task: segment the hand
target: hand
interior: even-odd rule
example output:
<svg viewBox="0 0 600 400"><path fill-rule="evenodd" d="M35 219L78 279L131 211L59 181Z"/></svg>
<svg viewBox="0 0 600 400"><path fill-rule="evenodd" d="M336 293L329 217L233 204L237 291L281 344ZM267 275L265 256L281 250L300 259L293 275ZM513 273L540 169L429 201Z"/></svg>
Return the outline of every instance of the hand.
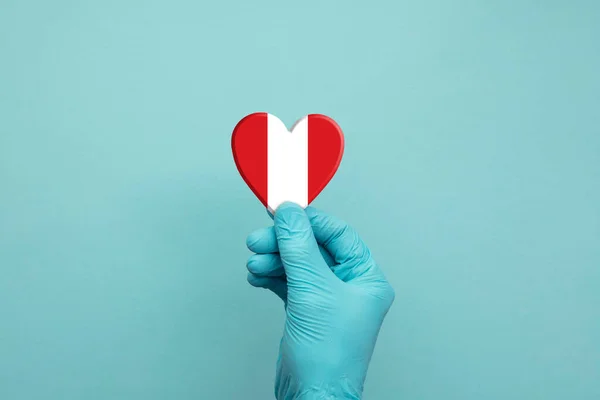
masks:
<svg viewBox="0 0 600 400"><path fill-rule="evenodd" d="M286 320L277 363L275 394L277 399L360 399L368 367L382 322L394 299L394 291L371 256L370 251L354 230L345 223L311 207L304 209L292 203L284 203L275 211L274 226L253 232L247 239L248 248L255 253L248 260L248 282L254 286L270 289L283 300L286 308Z"/></svg>

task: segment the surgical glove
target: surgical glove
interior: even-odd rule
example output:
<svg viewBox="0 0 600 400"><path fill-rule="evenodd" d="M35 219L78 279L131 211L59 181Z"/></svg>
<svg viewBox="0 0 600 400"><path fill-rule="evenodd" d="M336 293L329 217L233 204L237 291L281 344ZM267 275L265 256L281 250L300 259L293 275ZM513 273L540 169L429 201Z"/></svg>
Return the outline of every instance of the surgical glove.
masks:
<svg viewBox="0 0 600 400"><path fill-rule="evenodd" d="M277 361L275 391L276 399L361 399L368 367L382 323L394 299L394 291L371 255L370 251L354 230L345 223L312 207L302 208L292 203L284 203L274 212L274 226L253 232L247 239L248 248L255 253L248 260L248 281L252 286L270 289L284 301L286 313L285 324Z"/></svg>

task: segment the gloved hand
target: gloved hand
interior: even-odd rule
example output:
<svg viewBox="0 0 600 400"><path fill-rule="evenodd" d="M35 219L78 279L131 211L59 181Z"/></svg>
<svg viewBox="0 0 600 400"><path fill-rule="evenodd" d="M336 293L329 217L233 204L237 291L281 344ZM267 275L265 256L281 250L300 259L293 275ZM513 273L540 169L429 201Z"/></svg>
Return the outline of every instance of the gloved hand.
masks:
<svg viewBox="0 0 600 400"><path fill-rule="evenodd" d="M255 253L248 260L248 281L252 286L270 289L283 300L286 308L286 320L277 363L275 394L277 399L360 399L368 367L382 322L394 299L394 291L371 256L370 251L354 230L345 223L311 207L304 209L292 203L284 203L274 213L274 226L253 232L247 238L247 247Z"/></svg>

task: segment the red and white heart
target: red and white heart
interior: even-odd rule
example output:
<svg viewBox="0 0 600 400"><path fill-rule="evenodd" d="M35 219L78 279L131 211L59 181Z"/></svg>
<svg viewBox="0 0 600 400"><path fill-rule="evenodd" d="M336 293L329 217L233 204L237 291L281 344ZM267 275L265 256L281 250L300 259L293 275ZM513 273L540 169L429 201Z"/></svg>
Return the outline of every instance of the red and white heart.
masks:
<svg viewBox="0 0 600 400"><path fill-rule="evenodd" d="M238 122L232 134L232 148L235 164L243 179L264 206L273 211L283 202L289 201L305 207L311 203L332 179L340 164L344 149L344 137L341 129L333 119L319 114L311 114L302 118L295 123L290 133L281 120L270 114L261 112L248 115Z"/></svg>

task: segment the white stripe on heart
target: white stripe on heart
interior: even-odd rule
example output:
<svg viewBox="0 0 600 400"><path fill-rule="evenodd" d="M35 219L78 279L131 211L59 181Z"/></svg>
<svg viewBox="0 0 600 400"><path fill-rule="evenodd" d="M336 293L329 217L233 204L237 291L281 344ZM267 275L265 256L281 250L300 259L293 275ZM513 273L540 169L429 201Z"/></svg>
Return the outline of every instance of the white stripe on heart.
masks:
<svg viewBox="0 0 600 400"><path fill-rule="evenodd" d="M287 130L285 124L275 116L268 114L267 119L267 201L269 210L273 212L282 203L288 201L293 202L303 207L308 206L308 118L304 117L293 126L291 132Z"/></svg>

